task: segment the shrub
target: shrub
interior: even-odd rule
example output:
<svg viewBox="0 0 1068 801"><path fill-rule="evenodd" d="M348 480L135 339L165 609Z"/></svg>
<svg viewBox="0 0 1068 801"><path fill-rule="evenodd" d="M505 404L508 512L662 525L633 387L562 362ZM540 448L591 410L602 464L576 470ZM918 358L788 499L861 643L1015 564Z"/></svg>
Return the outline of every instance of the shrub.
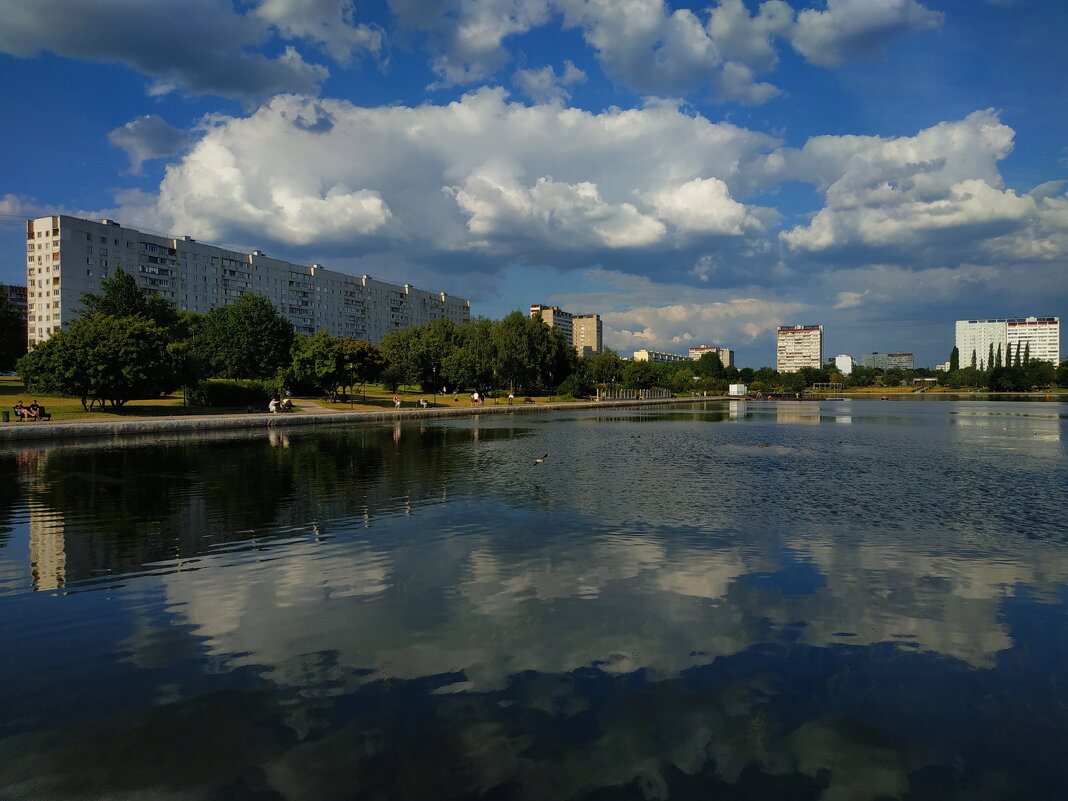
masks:
<svg viewBox="0 0 1068 801"><path fill-rule="evenodd" d="M266 407L271 398L280 395L281 391L277 381L244 380L239 382L219 381L201 381L187 388L186 395L187 403L192 406L219 407L239 407L243 406Z"/></svg>

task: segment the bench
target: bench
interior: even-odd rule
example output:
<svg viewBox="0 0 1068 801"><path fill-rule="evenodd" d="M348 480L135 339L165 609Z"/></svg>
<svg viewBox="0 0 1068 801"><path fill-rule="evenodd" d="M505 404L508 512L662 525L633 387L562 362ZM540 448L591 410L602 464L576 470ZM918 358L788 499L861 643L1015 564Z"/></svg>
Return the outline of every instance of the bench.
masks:
<svg viewBox="0 0 1068 801"><path fill-rule="evenodd" d="M524 404L531 404L535 403L534 399L531 397L525 397L523 401Z"/></svg>
<svg viewBox="0 0 1068 801"><path fill-rule="evenodd" d="M43 406L39 406L38 411L37 420L51 420L52 415L45 410L47 409Z"/></svg>

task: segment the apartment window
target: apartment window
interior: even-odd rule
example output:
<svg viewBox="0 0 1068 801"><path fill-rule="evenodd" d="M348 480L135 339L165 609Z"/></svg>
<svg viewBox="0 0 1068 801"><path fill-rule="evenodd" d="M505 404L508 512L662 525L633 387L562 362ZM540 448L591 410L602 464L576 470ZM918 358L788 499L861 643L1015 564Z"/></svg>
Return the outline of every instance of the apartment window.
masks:
<svg viewBox="0 0 1068 801"><path fill-rule="evenodd" d="M102 236L101 237L100 235L99 240L101 244L106 244L106 237Z"/></svg>
<svg viewBox="0 0 1068 801"><path fill-rule="evenodd" d="M93 249L91 245L86 247L86 253L91 254L93 253Z"/></svg>
<svg viewBox="0 0 1068 801"><path fill-rule="evenodd" d="M92 237L90 233L85 233L85 237L87 241L92 241Z"/></svg>
<svg viewBox="0 0 1068 801"><path fill-rule="evenodd" d="M89 277L92 277L93 273L91 269L87 269L86 271L86 275Z"/></svg>

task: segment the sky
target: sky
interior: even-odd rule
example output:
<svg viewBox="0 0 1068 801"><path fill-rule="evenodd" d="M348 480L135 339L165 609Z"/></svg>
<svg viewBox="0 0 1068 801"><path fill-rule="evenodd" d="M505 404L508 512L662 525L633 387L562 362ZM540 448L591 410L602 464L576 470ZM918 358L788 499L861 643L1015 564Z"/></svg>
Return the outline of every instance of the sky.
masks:
<svg viewBox="0 0 1068 801"><path fill-rule="evenodd" d="M473 314L495 318L539 302L603 316L605 344L626 356L639 347L681 353L698 344L730 346L740 366L774 365L774 326L824 323L825 355L912 351L921 367L949 359L955 319L1065 314L1068 297L1068 5L1060 0L717 0L696 5L642 0L0 0L0 283L24 283L24 220L50 213L113 219L133 228L210 242L469 298Z"/></svg>

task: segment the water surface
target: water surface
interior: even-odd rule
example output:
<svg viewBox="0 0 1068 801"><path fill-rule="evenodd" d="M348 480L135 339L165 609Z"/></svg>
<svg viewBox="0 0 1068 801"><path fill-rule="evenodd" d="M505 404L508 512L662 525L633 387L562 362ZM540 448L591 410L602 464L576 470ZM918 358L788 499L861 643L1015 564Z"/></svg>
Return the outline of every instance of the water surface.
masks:
<svg viewBox="0 0 1068 801"><path fill-rule="evenodd" d="M1060 403L863 401L707 404L694 406L523 414L419 423L69 443L0 452L0 580L0 797L15 799L829 799L1062 799L1068 796L1068 544L1065 442L1067 407Z"/></svg>

